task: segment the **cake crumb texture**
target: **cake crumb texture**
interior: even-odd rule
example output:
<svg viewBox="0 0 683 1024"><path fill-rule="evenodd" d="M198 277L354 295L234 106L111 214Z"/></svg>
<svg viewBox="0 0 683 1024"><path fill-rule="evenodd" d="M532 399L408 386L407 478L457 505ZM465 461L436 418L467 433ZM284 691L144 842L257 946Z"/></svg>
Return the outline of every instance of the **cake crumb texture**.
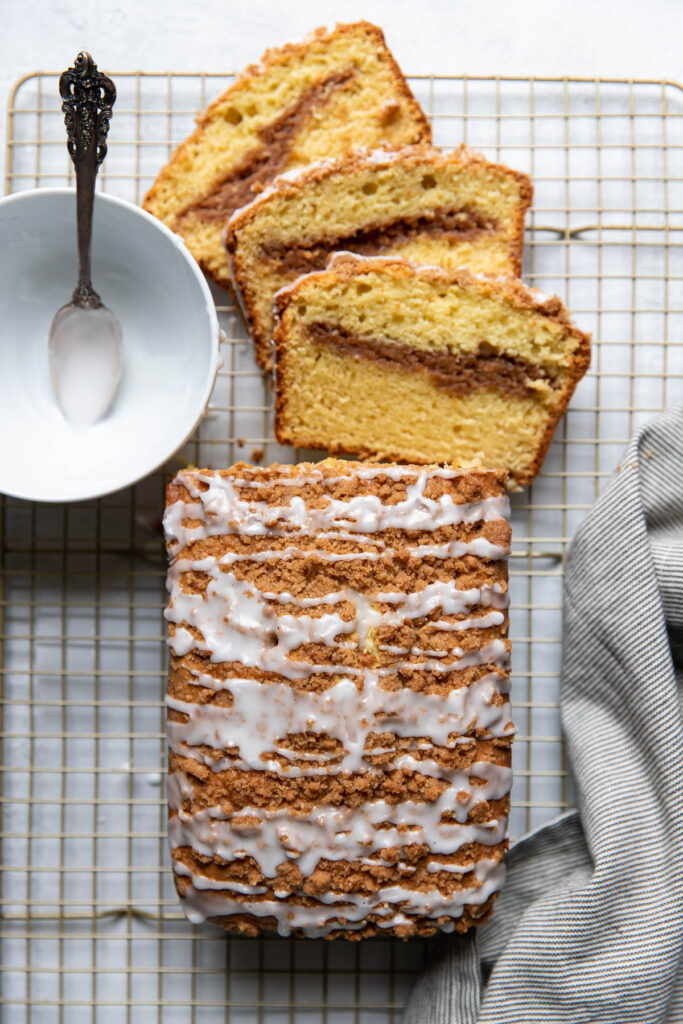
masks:
<svg viewBox="0 0 683 1024"><path fill-rule="evenodd" d="M222 232L232 212L250 201L279 174L323 157L336 156L356 146L399 145L431 141L430 126L385 43L381 29L365 21L338 25L332 30L318 29L300 42L268 50L259 63L250 66L198 118L197 129L177 149L144 198L143 207L181 235L204 270L220 285L230 286L228 262L222 242Z"/></svg>
<svg viewBox="0 0 683 1024"><path fill-rule="evenodd" d="M255 344L257 360L264 369L270 365L273 328L273 298L278 291L304 273L324 269L332 252L346 249L365 256L394 255L419 264L438 265L453 269L464 266L473 271L504 276L520 276L525 215L533 194L528 177L464 148L447 155L426 145L372 152L357 150L340 158L311 164L295 177L278 177L273 186L231 218L226 233L234 280L238 287Z"/></svg>
<svg viewBox="0 0 683 1024"><path fill-rule="evenodd" d="M401 260L336 254L325 270L301 277L276 295L278 318L275 331L276 435L280 442L342 454L423 463L468 459L481 452L487 465L507 469L515 485L528 484L539 471L557 425L590 361L590 336L576 328L557 296L548 299L518 281L432 267L418 267Z"/></svg>
<svg viewBox="0 0 683 1024"><path fill-rule="evenodd" d="M318 464L260 467L240 463L225 471L181 470L169 486L164 524L170 562L168 619L170 654L168 686L169 834L175 881L186 915L194 924L209 919L242 936L274 930L282 935L356 939L379 934L406 938L467 929L487 918L503 879L511 778L507 558L510 538L506 473L478 467L363 464L330 459Z"/></svg>

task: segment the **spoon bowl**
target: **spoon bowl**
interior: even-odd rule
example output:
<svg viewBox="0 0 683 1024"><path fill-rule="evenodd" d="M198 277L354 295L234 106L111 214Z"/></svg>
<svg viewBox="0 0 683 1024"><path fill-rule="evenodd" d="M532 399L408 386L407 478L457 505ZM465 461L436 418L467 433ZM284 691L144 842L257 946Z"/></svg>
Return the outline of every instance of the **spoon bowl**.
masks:
<svg viewBox="0 0 683 1024"><path fill-rule="evenodd" d="M112 312L103 305L93 308L84 308L70 302L58 311L51 325L48 343L51 377L57 401L66 419L73 424L87 426L93 425L103 417L111 405L120 381L122 368L122 340L120 324Z"/></svg>

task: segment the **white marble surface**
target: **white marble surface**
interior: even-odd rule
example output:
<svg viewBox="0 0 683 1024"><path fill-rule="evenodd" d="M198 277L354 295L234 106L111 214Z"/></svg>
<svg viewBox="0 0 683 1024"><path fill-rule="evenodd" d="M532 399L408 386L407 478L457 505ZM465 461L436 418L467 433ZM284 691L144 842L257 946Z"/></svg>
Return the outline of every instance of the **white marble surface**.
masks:
<svg viewBox="0 0 683 1024"><path fill-rule="evenodd" d="M26 71L63 69L80 49L89 49L103 69L204 70L235 70L259 56L266 46L301 35L317 25L364 17L381 25L403 69L410 73L531 74L671 78L683 78L681 43L683 35L683 2L677 0L516 0L478 0L473 4L455 0L295 0L289 4L270 0L203 0L202 4L179 0L102 0L94 5L72 0L47 5L44 0L0 3L0 135L6 136L6 98L13 83ZM4 146L0 163L4 175Z"/></svg>

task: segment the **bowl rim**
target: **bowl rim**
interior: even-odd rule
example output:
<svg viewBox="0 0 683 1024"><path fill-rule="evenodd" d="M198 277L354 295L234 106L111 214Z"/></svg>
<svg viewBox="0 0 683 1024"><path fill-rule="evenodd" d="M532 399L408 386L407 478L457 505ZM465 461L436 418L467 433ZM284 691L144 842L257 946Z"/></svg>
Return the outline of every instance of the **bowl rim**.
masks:
<svg viewBox="0 0 683 1024"><path fill-rule="evenodd" d="M189 266L203 296L209 318L212 343L210 353L211 359L203 391L196 403L197 414L191 427L178 443L173 442L174 447L159 460L152 458L143 470L130 478L118 479L104 489L86 490L74 496L37 496L24 491L6 489L0 476L0 493L12 498L45 504L70 504L75 502L92 500L112 494L131 486L154 473L167 462L181 449L196 430L205 416L218 372L222 364L220 353L221 332L215 302L203 273L181 237L156 218L134 203L122 198L96 189L95 198L95 209L99 200L125 209L148 223L166 237ZM0 210L8 206L41 198L75 196L75 187L31 188L0 196Z"/></svg>

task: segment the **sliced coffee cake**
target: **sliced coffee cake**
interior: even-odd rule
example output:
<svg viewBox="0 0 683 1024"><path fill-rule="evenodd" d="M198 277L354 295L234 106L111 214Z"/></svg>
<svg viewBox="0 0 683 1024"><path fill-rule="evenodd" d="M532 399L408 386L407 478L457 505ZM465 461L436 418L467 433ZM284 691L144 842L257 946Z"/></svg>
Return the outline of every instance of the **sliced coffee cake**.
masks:
<svg viewBox="0 0 683 1024"><path fill-rule="evenodd" d="M398 145L430 141L430 126L387 47L380 29L364 21L327 30L319 28L304 40L267 51L259 63L251 66L199 117L197 130L177 149L144 199L144 207L181 235L204 270L223 286L229 285L228 263L221 236L229 216L283 171L325 157L339 155L358 145Z"/></svg>
<svg viewBox="0 0 683 1024"><path fill-rule="evenodd" d="M333 250L349 250L363 255L394 254L416 262L455 268L462 266L492 274L520 276L525 215L533 194L529 178L463 148L449 155L424 145L390 152L357 152L307 167L291 178L278 178L271 189L233 216L226 231L226 245L231 256L234 280L239 290L254 340L258 362L264 369L270 364L273 323L272 303L275 293L303 273L323 269Z"/></svg>
<svg viewBox="0 0 683 1024"><path fill-rule="evenodd" d="M332 258L327 270L301 277L275 297L280 318L275 330L276 376L276 434L281 443L422 464L479 457L488 465L507 469L518 484L528 484L538 472L558 422L590 361L590 337L574 326L559 299L542 297L516 280L476 278L468 272L415 266L405 261L340 254Z"/></svg>
<svg viewBox="0 0 683 1024"><path fill-rule="evenodd" d="M509 804L512 727L509 716L507 556L510 536L505 474L483 469L360 464L330 460L316 465L256 467L240 464L225 471L182 470L170 485L164 521L170 560L168 724L169 756L169 835L175 880L186 914L194 924L210 918L233 932L250 935L274 929L283 935L361 938L377 934L405 937L465 929L487 918L503 878Z"/></svg>

